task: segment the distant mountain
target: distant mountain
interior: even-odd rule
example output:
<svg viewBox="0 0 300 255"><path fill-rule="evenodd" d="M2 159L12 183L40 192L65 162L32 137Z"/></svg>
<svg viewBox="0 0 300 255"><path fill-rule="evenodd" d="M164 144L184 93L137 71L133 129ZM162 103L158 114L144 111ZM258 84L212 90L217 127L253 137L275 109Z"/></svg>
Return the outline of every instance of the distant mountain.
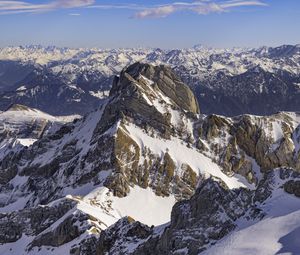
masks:
<svg viewBox="0 0 300 255"><path fill-rule="evenodd" d="M258 254L286 252L297 248L297 242L293 242L299 233L300 127L300 113L283 112L270 116L259 116L245 115L231 118L214 115L202 115L196 98L190 89L171 68L163 65L155 66L138 62L125 68L114 79L109 97L102 102L98 109L80 119L63 125L57 130L44 135L30 146L11 151L3 156L0 161L0 253L46 254L137 254L213 254L214 248L219 254L221 250L238 252L245 250ZM41 113L23 106L16 105L7 110L10 117L20 111L24 114L34 112L41 117ZM255 241L258 235L266 244Z"/></svg>
<svg viewBox="0 0 300 255"><path fill-rule="evenodd" d="M15 88L15 84L16 84L22 80L34 70L34 66L30 64L17 61L5 60L0 60L0 92L7 91Z"/></svg>
<svg viewBox="0 0 300 255"><path fill-rule="evenodd" d="M229 116L244 114L271 114L281 111L299 111L300 81L300 58L299 45L285 45L273 48L269 47L253 48L216 49L199 46L189 49L166 50L156 49L114 49L110 50L90 49L74 49L51 47L44 48L40 46L18 47L4 48L0 49L0 109L4 111L10 104L17 103L27 105L55 115L84 114L96 108L100 99L107 97L114 75L118 74L123 68L137 61L153 64L165 64L171 66L176 73L190 86L201 104L202 112L208 114L214 113Z"/></svg>
<svg viewBox="0 0 300 255"><path fill-rule="evenodd" d="M3 164L2 160L6 156L14 151L19 151L25 146L29 146L42 137L54 133L59 129L65 124L74 120L75 119L81 117L74 115L75 116L56 117L49 115L38 110L23 105L19 105L15 104L10 106L6 111L0 113L0 161L0 165Z"/></svg>

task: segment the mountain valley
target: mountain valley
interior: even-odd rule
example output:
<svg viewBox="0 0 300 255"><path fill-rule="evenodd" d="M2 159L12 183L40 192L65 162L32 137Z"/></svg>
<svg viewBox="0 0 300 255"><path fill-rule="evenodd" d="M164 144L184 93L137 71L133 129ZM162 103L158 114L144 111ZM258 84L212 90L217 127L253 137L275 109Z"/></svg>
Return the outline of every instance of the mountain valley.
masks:
<svg viewBox="0 0 300 255"><path fill-rule="evenodd" d="M166 50L158 49L113 49L109 50L95 49L78 49L34 46L22 47L8 47L0 49L0 110L4 111L12 104L20 104L35 108L53 115L69 115L78 114L83 115L97 108L100 101L107 97L111 88L113 78L125 67L139 61L155 65L163 64L171 66L175 73L192 89L201 105L202 113L209 114L218 114L228 116L234 116L244 114L267 115L275 114L279 111L300 111L300 68L299 64L300 56L300 45L284 45L277 47L245 48L221 49L207 48L200 45L187 49Z"/></svg>

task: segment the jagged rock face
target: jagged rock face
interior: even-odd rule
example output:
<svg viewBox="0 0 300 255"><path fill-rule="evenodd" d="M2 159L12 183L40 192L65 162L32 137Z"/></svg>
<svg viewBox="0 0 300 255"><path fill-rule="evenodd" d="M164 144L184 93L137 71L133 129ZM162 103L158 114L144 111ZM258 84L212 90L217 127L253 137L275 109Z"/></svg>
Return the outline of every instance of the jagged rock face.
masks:
<svg viewBox="0 0 300 255"><path fill-rule="evenodd" d="M51 231L42 234L38 236L33 240L29 249L35 247L47 246L58 247L63 245L77 238L87 230L86 226L83 225L86 224L89 219L88 215L84 214L85 213L78 212L77 214L73 215L70 216L63 220L56 228Z"/></svg>
<svg viewBox="0 0 300 255"><path fill-rule="evenodd" d="M222 238L236 228L236 220L245 217L261 219L265 213L253 201L263 203L274 191L272 169L284 166L297 170L299 165L299 115L295 113L281 113L269 117L243 116L228 118L214 115L210 116L200 115L198 105L190 90L166 67L162 66L155 67L138 63L123 70L120 77L116 79L109 97L100 108L79 120L64 125L56 131L43 136L30 147L11 152L4 157L0 164L0 209L4 211L16 208L21 210L19 220L28 210L32 213L38 212L41 204L52 210L54 201L70 194L71 199L76 202L71 213L64 211L56 220L54 225L49 225L42 231L30 235L32 239L28 244L28 248L35 251L48 246L57 249L67 246L72 254L92 254L104 252L112 254L148 254L153 251L157 254L175 254L187 247L189 254L197 254ZM181 201L174 206L169 227L157 231L126 218L113 225L121 216L117 208L118 199L128 198L137 187L148 196L170 199ZM280 173L281 185L287 192L298 196L298 174L287 171ZM24 230L9 235L5 243L18 241ZM192 238L179 242L187 232ZM130 251L126 248L133 243L134 247ZM250 191L239 187L252 189L256 187L256 191ZM14 217L9 213L4 217ZM7 225L3 225L7 235ZM210 175L215 177L207 180ZM100 232L107 228L107 232Z"/></svg>
<svg viewBox="0 0 300 255"><path fill-rule="evenodd" d="M214 158L227 174L237 173L243 175L250 183L257 182L257 174L255 168L259 168L265 172L282 166L289 167L299 170L298 157L299 153L298 146L299 143L297 139L298 136L299 114L289 113L280 113L275 115L262 117L248 115L232 118L226 118L221 116L213 115L203 118L195 124L197 133L196 146L205 154L209 154Z"/></svg>
<svg viewBox="0 0 300 255"><path fill-rule="evenodd" d="M113 99L113 103L108 106L104 113L105 122L109 123L113 122L124 115L131 118L134 118L139 125L149 125L158 130L167 137L169 136L171 131L170 128L170 113L167 112L163 113L155 107L155 103L159 104L165 100L169 103L172 108L182 111L183 110L190 113L195 114L199 113L199 107L197 101L189 87L182 82L172 71L171 69L165 66L154 66L146 64L136 63L123 70L120 75L120 77L115 78L110 94Z"/></svg>
<svg viewBox="0 0 300 255"><path fill-rule="evenodd" d="M44 113L32 108L22 105L14 104L9 107L6 111L0 113L0 143L3 143L4 138L5 139L17 138L22 139L40 139L44 135L48 133L54 132L58 129L64 124L68 121L67 117L55 117ZM70 116L70 121L72 118Z"/></svg>
<svg viewBox="0 0 300 255"><path fill-rule="evenodd" d="M150 187L159 196L175 195L178 200L190 198L201 175L191 161L186 161L175 156L173 149L166 146L158 152L153 149L153 142L146 144L138 139L164 139L168 141L178 140L181 149L196 156L205 154L209 161L213 160L220 166L220 170L228 175L241 174L251 183L258 183L260 169L256 169L251 157L264 172L277 167L285 166L297 168L299 154L296 136L299 137L296 128L298 115L281 114L264 118L245 116L230 119L218 116L197 116L199 109L195 99L188 88L171 72L170 68L137 63L123 70L120 77L116 79L110 97L99 110L87 116L83 120L64 126L55 133L44 137L28 149L7 155L1 163L0 167L3 195L1 202L2 207L18 200L18 194L7 195L14 190L21 190L26 194L31 194L27 206L40 203L45 204L62 196L66 187L73 189L89 183L93 185L105 185L117 196L122 197L127 196L134 184L144 188ZM17 188L9 183L18 176L27 178L26 182ZM273 136L269 134L274 128L282 135ZM141 138L135 137L135 131L142 132ZM132 133L132 123L136 126ZM195 146L199 150L195 155ZM210 166L204 170L209 170Z"/></svg>
<svg viewBox="0 0 300 255"><path fill-rule="evenodd" d="M245 220L248 224L264 219L267 215L269 207L264 206L267 200L283 188L290 193L298 195L290 191L297 185L300 179L300 175L292 170L282 169L267 174L260 182L256 190L250 191L245 189L231 190L223 183L218 180L209 179L201 183L196 192L190 200L179 202L174 206L170 224L159 230L151 228L133 220L130 216L122 219L104 231L99 228L100 222L94 218L72 209L76 203L72 201L61 201L58 205L27 209L11 214L2 214L0 218L0 226L2 230L4 243L14 242L22 237L22 233L33 239L25 248L26 252L34 251L38 254L38 249L44 246L55 248L62 246L70 241L78 239L78 244L68 245L71 255L104 254L144 254L198 254L210 248L224 237L230 234L237 226L238 220ZM14 228L15 222L22 223ZM67 213L68 217L61 217ZM88 231L90 235L83 235Z"/></svg>
<svg viewBox="0 0 300 255"><path fill-rule="evenodd" d="M124 197L130 192L130 187L137 185L145 189L149 187L154 190L156 195L161 196L167 196L174 194L178 199L189 198L193 193L198 181L198 176L190 166L184 164L181 166L183 174L180 176L175 173L176 166L173 160L167 152L160 156L153 154L150 149L145 148L141 156L140 148L138 144L132 139L126 131L125 125L123 127L125 130L118 129L114 143L114 149L112 163L115 170L113 174L106 180L105 185L112 190L116 196ZM141 159L144 160L142 164L139 163Z"/></svg>
<svg viewBox="0 0 300 255"><path fill-rule="evenodd" d="M17 212L5 213L0 213L0 245L8 245L17 242L21 243L21 247L15 247L18 253L21 249L24 253L35 254L49 252L64 246L63 251L72 254L76 254L77 246L71 244L75 240L81 244L81 248L82 254L95 254L96 250L96 241L101 230L100 226L101 222L94 217L78 209L78 201L74 198L69 199L63 199L50 205L24 209ZM89 246L82 245L88 243ZM88 253L83 253L84 249ZM46 249L43 251L40 249ZM95 241L93 246L93 241Z"/></svg>
<svg viewBox="0 0 300 255"><path fill-rule="evenodd" d="M249 198L246 195L242 194L241 198L237 199L237 195L231 192L227 192L220 187L212 187L213 183L209 184L205 183L204 186L200 187L190 201L177 204L173 208L170 227L165 231L157 245L157 249L163 254L187 248L190 254L197 254L201 251L201 247L205 246L211 240L219 240L235 228L234 221L243 212L241 209ZM193 233L193 239L196 241L191 241L187 243L181 241L183 235L188 235ZM222 217L220 212L226 212L226 216ZM206 229L206 231L198 231L202 228ZM208 229L213 226L215 226L211 229Z"/></svg>
<svg viewBox="0 0 300 255"><path fill-rule="evenodd" d="M155 66L147 64L135 63L122 72L120 76L120 83L124 89L128 84L128 79L130 83L130 78L139 81L143 80L141 76L143 76L154 83L151 84L154 89L158 88L163 94L171 99L179 108L187 111L193 113L199 113L199 106L197 101L189 87L182 82L179 77L175 74L171 68L163 65L159 66ZM114 85L110 93L113 94L116 89L119 91L118 84Z"/></svg>
<svg viewBox="0 0 300 255"><path fill-rule="evenodd" d="M105 184L119 196L123 196L127 195L132 185L138 185L144 188L150 187L155 190L157 195L167 196L174 192L174 187L179 186L175 192L179 197L184 186L183 198L192 195L197 179L190 167L186 172L183 178L174 174L175 166L171 157L168 157L166 152L163 157L158 157L145 148L139 148L135 141L131 138L126 129L126 121L133 122L144 129L157 132L164 138L169 138L179 132L179 128L173 126L171 121L172 115L168 108L179 111L183 115L195 117L199 110L198 104L190 89L184 84L176 76L171 69L164 66L155 67L147 64L137 63L121 71L120 77L116 77L110 94L111 98L103 113L102 121L97 126L96 134L104 132L114 123L121 121L120 127L116 133L114 144L114 153L111 163L115 171L111 177L109 177ZM146 156L151 159L144 160L142 165L138 164L141 158L141 149ZM161 104L166 107L167 111L163 112L156 106Z"/></svg>
<svg viewBox="0 0 300 255"><path fill-rule="evenodd" d="M284 187L285 191L291 194L293 194L298 197L300 197L300 181L294 181L292 180L285 183Z"/></svg>
<svg viewBox="0 0 300 255"><path fill-rule="evenodd" d="M147 189L148 185L149 172L147 176L147 169L139 169L140 148L131 137L123 131L119 129L117 132L116 137L114 141L114 149L112 163L115 170L114 174L106 181L105 185L114 191L115 195L120 197L125 196L129 193L131 185L138 185Z"/></svg>
<svg viewBox="0 0 300 255"><path fill-rule="evenodd" d="M143 188L151 187L159 196L169 196L175 194L178 199L187 198L193 194L199 176L192 167L183 162L178 167L165 148L162 155L136 142L132 135L127 129L128 124L133 123L146 133L152 140L156 135L161 139L168 139L172 136L178 136L185 144L187 137L183 122L191 123L191 119L196 118L196 114L199 110L197 102L189 88L177 79L169 68L161 66L157 68L144 64L139 63L129 67L122 72L111 93L111 97L96 111L79 121L63 126L59 130L44 137L27 149L23 149L19 152L8 155L0 164L1 180L3 187L3 197L0 201L3 206L16 202L18 198L17 191L12 195L7 195L13 190L20 190L24 193L30 195L26 206L48 203L63 196L65 188L74 189L87 184L98 185L104 185L112 190L116 196L122 197L126 196L135 184ZM25 182L17 186L9 184L12 179L20 177L24 178ZM180 115L182 125L178 126L174 113ZM183 98L191 98L191 101L184 101ZM182 174L178 173L177 168L181 170ZM171 87L168 93L167 87ZM141 72L138 76L137 72ZM148 78L156 80L152 81Z"/></svg>
<svg viewBox="0 0 300 255"><path fill-rule="evenodd" d="M175 205L172 210L170 226L167 227L159 239L155 238L149 241L149 244L155 246L150 250L147 243L138 248L135 254L153 254L153 248L156 254L180 254L180 251L188 250L188 254L199 254L209 243L219 240L232 231L235 227L235 220L244 214L250 201L249 195L245 190L231 191L212 180L207 180L201 184L193 197L189 200L180 202ZM187 237L183 241L182 236ZM145 246L147 251L143 250Z"/></svg>
<svg viewBox="0 0 300 255"><path fill-rule="evenodd" d="M97 246L96 255L102 255L127 254L133 250L137 246L151 235L153 232L151 228L139 222L134 221L134 219L127 217L120 220L111 227L105 231L101 232Z"/></svg>
<svg viewBox="0 0 300 255"><path fill-rule="evenodd" d="M170 225L166 227L163 233L158 236L154 235L138 247L132 254L138 255L157 254L199 254L207 249L234 230L237 226L237 219L244 219L247 221L255 221L263 219L267 214L268 207L264 208L264 203L276 193L284 187L290 187L290 191L294 190L292 185L296 186L294 179L299 180L300 175L290 170L282 169L275 172L269 172L259 184L257 190L250 191L244 189L234 190L230 190L225 186L211 179L203 182L198 188L195 194L190 200L179 202L173 207Z"/></svg>
<svg viewBox="0 0 300 255"><path fill-rule="evenodd" d="M57 206L51 207L39 207L32 209L26 209L16 212L5 214L0 214L0 227L1 243L8 243L15 242L21 238L23 234L29 236L35 236L41 233L55 222L73 208L75 204L71 201L65 201L65 203L61 203Z"/></svg>
<svg viewBox="0 0 300 255"><path fill-rule="evenodd" d="M46 114L38 110L23 105L13 104L5 111L0 113L0 180L1 184L5 185L17 175L17 167L15 164L21 157L22 153L18 154L25 146L29 146L42 137L51 135L61 128L65 124L73 120L77 116L56 117Z"/></svg>

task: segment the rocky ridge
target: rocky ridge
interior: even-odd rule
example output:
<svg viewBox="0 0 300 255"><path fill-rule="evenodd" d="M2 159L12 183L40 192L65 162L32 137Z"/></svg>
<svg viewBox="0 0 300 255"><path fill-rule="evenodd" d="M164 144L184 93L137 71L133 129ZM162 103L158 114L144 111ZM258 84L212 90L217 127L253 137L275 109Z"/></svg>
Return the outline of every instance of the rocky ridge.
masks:
<svg viewBox="0 0 300 255"><path fill-rule="evenodd" d="M156 65L162 64L171 66L184 82L191 87L202 106L202 112L208 114L219 114L227 116L233 116L243 114L270 115L280 111L299 111L299 86L300 82L299 73L299 45L284 45L277 47L219 49L200 47L195 47L187 49L165 50L159 49L114 49L110 50L92 49L72 49L52 47L9 47L0 49L0 109L4 110L12 103L24 104L47 112L53 115L84 114L98 107L99 101L107 97L112 83L113 77L119 73L123 67L141 61ZM11 70L17 70L13 74Z"/></svg>
<svg viewBox="0 0 300 255"><path fill-rule="evenodd" d="M10 219L28 218L28 209L32 215L41 208L46 208L51 212L60 204L72 204L68 211L59 215L41 231L16 233L2 248L16 249L18 241L25 243L26 253L41 254L48 249L54 252L69 251L73 254L90 254L95 251L101 254L144 254L149 247L165 254L169 251L185 254L182 247L173 245L182 231L189 231L183 227L189 225L191 238L195 235L198 241L184 243L189 252L198 252L230 233L236 226L235 221L243 216L254 206L252 197L269 194L259 189L268 189L269 182L273 183L274 168L290 168L279 175L288 175L273 191L281 190L281 185L289 193L298 194L298 176L295 172L299 167L299 127L300 119L298 113L281 113L267 117L259 117L247 115L231 118L214 115L208 116L200 114L198 103L191 91L169 67L137 63L126 68L115 79L108 99L104 101L99 109L74 122L65 125L55 132L44 136L28 148L9 154L0 162L0 176L11 173L1 184L1 211ZM174 206L170 224L155 228L144 225L129 218L120 219L124 216L131 216L144 207L157 203L156 211L162 210L168 213L175 201L180 201ZM216 215L199 233L200 223L211 216L212 210ZM145 200L136 193L151 199L147 205L138 203L139 199ZM145 216L136 214L136 220L140 220L144 223L151 222ZM123 207L128 201L135 202L136 208ZM158 225L168 222L165 218L153 222ZM218 216L223 213L227 214L225 222ZM256 219L255 209L250 215L250 219ZM263 203L269 196L265 196L258 203ZM212 200L216 202L207 207L207 202ZM119 239L124 240L124 245L120 246ZM15 216L15 210L19 210L19 216ZM231 202L240 210L233 209ZM186 222L193 219L191 226ZM212 225L217 227L210 230Z"/></svg>
<svg viewBox="0 0 300 255"><path fill-rule="evenodd" d="M12 154L23 149L24 146L29 146L44 136L54 133L59 129L65 124L72 121L76 118L78 118L81 116L75 116L55 117L32 108L22 105L15 104L10 106L6 111L0 112L0 160L2 161L2 165L9 163L4 159L8 154Z"/></svg>

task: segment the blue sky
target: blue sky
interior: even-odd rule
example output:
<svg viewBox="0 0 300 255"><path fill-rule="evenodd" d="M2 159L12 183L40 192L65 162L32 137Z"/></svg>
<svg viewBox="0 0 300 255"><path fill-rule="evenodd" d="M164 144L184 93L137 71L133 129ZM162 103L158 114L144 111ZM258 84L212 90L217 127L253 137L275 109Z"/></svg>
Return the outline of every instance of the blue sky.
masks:
<svg viewBox="0 0 300 255"><path fill-rule="evenodd" d="M0 46L37 44L76 47L100 47L105 48L128 47L145 47L178 48L190 47L196 44L201 44L214 47L222 47L245 46L256 47L264 45L274 46L284 44L300 44L300 0L259 0L255 1L237 0L182 0L178 1L164 0L160 1L154 0L150 1L136 0L52 0L38 1L34 0L14 1L0 0Z"/></svg>

